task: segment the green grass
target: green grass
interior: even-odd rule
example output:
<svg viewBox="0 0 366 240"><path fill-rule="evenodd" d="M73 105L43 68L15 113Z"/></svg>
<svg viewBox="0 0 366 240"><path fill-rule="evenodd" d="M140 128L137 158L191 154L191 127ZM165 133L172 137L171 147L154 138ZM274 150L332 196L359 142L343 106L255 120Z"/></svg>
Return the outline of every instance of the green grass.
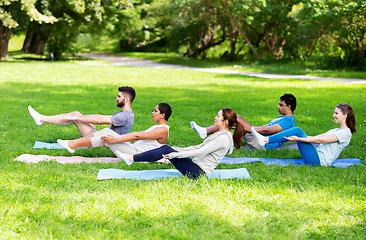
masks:
<svg viewBox="0 0 366 240"><path fill-rule="evenodd" d="M77 110L85 114L113 114L117 109L115 100L118 86L129 85L136 89L137 96L133 106L135 113L135 121L132 131L144 130L155 123L151 121L151 112L158 102L167 102L173 107L173 115L169 121L171 128L168 144L182 147L201 143L200 139L189 126L189 121L193 120L202 125L212 124L217 111L224 107L230 107L255 125L261 125L278 116L277 107L279 97L284 93L293 93L298 98L298 107L295 112L296 124L312 136L338 126L332 120L334 106L343 101L352 105L356 114L357 129L348 148L343 151L339 158L360 158L366 165L365 136L366 114L365 109L366 85L326 82L255 78L245 76L198 72L180 69L133 68L117 66L91 66L81 65L73 59L53 63L41 60L27 61L15 58L10 62L0 62L0 77L2 112L0 119L1 150L0 165L0 239L366 239L366 167L354 166L344 169L324 167L294 166L279 167L260 163L235 165L221 165L217 168L247 168L253 180L208 180L204 178L195 181L184 178L146 181L122 180L96 181L99 168L136 169L154 169L173 168L172 164L152 163L138 163L128 166L122 162L114 164L60 164L53 162L30 164L12 161L21 154L43 154L57 156L73 156L65 150L31 149L35 141L55 142L58 138L71 139L79 137L77 129L73 126L35 125L27 110L27 106L31 105L42 114L62 113ZM233 157L301 158L297 150L256 152L242 150L233 152ZM74 155L89 157L115 157L107 147L98 148L77 150Z"/></svg>
<svg viewBox="0 0 366 240"><path fill-rule="evenodd" d="M25 35L16 35L12 34L10 40L9 38L8 50L9 52L14 51L20 51L22 49L25 37Z"/></svg>

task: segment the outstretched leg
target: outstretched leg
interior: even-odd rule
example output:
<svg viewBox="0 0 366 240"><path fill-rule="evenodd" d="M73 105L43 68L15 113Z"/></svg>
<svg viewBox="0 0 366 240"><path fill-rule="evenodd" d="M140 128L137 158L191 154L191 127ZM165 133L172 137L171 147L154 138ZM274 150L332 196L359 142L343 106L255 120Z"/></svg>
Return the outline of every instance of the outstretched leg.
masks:
<svg viewBox="0 0 366 240"><path fill-rule="evenodd" d="M203 139L207 137L207 135L213 134L219 130L219 128L214 125L213 125L206 127L202 127L198 125L193 121L191 122L190 122L192 129L194 129L199 136ZM237 117L237 121L241 123L243 125L244 129L244 135L251 132L251 129L252 125L246 120L242 117L238 115Z"/></svg>
<svg viewBox="0 0 366 240"><path fill-rule="evenodd" d="M30 106L28 106L28 108L29 112L35 121L37 125L40 125L44 123L56 124L57 125L65 126L69 125L74 124L76 125L82 137L90 135L95 132L97 132L97 130L93 124L82 122L75 120L79 117L84 116L79 112L77 111L69 113L56 115L47 116L40 114L36 111Z"/></svg>
<svg viewBox="0 0 366 240"><path fill-rule="evenodd" d="M237 115L237 121L239 122L243 125L244 129L244 136L247 133L251 133L251 129L252 125L245 119L239 115Z"/></svg>
<svg viewBox="0 0 366 240"><path fill-rule="evenodd" d="M298 136L296 137L303 138L307 138L307 136L301 128L297 127L293 127L284 131L265 137L260 134L256 132L254 128L252 128L252 132L253 134L261 145L265 143L284 143L289 141L283 137L285 137ZM316 165L320 165L320 161L319 156L316 150L316 149L312 143L310 143L298 141L297 143L300 153L304 160L305 164L314 166Z"/></svg>
<svg viewBox="0 0 366 240"><path fill-rule="evenodd" d="M164 146L154 149L141 153L133 155L131 160L131 155L122 154L117 151L117 156L122 157L129 166L133 162L152 162L160 160L164 156L162 155L168 154L172 152L177 152L169 146L165 145ZM183 175L194 179L198 178L204 174L203 170L189 158L176 158L174 159L170 159L170 161L178 171L180 171Z"/></svg>

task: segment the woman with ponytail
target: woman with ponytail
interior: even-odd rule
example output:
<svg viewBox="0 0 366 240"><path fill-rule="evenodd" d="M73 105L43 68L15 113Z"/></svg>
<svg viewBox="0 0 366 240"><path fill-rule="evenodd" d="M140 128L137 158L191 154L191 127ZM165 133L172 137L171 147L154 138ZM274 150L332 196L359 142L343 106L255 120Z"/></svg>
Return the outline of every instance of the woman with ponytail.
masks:
<svg viewBox="0 0 366 240"><path fill-rule="evenodd" d="M234 146L238 149L242 146L242 137L244 129L241 123L237 122L237 115L232 109L224 108L220 110L215 118L214 125L219 128L219 130L204 140L201 144L184 148L172 147L166 145L149 151L133 155L126 154L116 151L117 156L123 159L129 165L135 162L150 162L157 161L163 158L167 159L185 176L195 179L203 175L210 175L226 154L231 154L233 150ZM235 125L234 136L232 137L230 130Z"/></svg>
<svg viewBox="0 0 366 240"><path fill-rule="evenodd" d="M349 104L343 103L336 106L333 116L335 123L340 124L340 128L332 129L327 132L326 133L311 137L306 135L303 130L297 127L291 128L287 130L267 137L261 135L252 127L252 133L262 147L266 143L280 142L281 143L289 141L296 141L300 152L304 160L305 164L312 165L320 165L324 166L331 165L337 158L345 147L347 147L351 139L353 133L356 132L356 123L353 110ZM315 148L313 143L320 143L319 147Z"/></svg>

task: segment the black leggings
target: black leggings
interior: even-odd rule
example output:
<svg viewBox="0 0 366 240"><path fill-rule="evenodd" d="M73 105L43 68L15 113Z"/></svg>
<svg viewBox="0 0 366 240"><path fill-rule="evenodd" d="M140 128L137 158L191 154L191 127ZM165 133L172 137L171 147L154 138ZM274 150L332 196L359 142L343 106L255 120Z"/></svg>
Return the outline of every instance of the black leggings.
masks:
<svg viewBox="0 0 366 240"><path fill-rule="evenodd" d="M178 171L180 171L183 175L188 177L192 179L196 179L203 175L204 175L204 171L196 164L189 158L173 158L175 159L170 159L170 161ZM164 146L154 149L138 154L133 155L134 161L137 162L152 162L157 161L161 159L163 154L168 154L172 152L178 152L175 150L167 145L162 145Z"/></svg>

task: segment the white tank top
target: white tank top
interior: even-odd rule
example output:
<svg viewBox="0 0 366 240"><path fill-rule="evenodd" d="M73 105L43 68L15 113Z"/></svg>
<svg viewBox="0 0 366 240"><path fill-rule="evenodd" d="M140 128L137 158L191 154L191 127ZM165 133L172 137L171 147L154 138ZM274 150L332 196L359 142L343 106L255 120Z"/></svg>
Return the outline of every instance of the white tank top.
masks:
<svg viewBox="0 0 366 240"><path fill-rule="evenodd" d="M153 149L158 148L164 145L164 144L159 143L157 140L139 140L132 144L138 151L143 152ZM151 131L159 127L164 127L168 129L168 138L169 136L169 130L170 126L168 125L155 125L144 131L147 132Z"/></svg>

